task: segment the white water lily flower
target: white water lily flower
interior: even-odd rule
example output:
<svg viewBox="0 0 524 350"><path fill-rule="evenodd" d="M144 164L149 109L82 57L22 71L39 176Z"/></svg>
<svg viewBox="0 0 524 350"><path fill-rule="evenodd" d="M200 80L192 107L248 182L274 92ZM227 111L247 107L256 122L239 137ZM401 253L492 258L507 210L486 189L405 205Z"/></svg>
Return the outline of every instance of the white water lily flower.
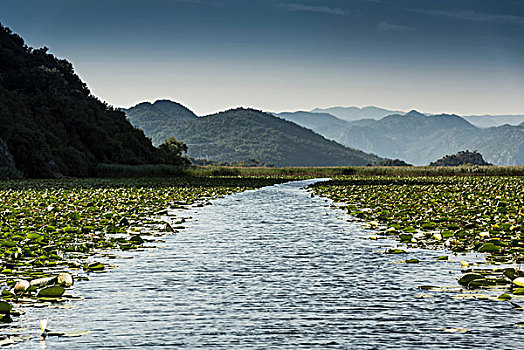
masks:
<svg viewBox="0 0 524 350"><path fill-rule="evenodd" d="M48 319L43 319L39 321L40 327L43 333L45 333L49 322Z"/></svg>

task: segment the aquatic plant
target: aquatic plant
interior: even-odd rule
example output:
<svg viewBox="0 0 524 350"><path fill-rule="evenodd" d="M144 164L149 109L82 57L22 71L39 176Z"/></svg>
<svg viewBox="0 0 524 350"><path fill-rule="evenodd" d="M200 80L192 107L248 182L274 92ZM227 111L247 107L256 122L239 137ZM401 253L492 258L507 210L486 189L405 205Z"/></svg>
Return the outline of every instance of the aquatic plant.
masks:
<svg viewBox="0 0 524 350"><path fill-rule="evenodd" d="M520 264L524 261L524 177L480 177L476 176L436 177L398 177L376 176L355 176L353 177L338 177L333 181L318 183L312 187L313 193L330 198L336 202L345 203L343 207L352 216L368 223L370 227L382 235L395 238L408 247L431 249L444 248L453 252L477 252L486 254L486 260L491 263ZM506 285L511 291L519 293L521 288L515 289L519 277L523 272L514 268L473 270L463 263L465 275L458 281L461 285L472 288ZM386 253L404 252L399 249L393 249ZM447 256L437 259L447 260Z"/></svg>

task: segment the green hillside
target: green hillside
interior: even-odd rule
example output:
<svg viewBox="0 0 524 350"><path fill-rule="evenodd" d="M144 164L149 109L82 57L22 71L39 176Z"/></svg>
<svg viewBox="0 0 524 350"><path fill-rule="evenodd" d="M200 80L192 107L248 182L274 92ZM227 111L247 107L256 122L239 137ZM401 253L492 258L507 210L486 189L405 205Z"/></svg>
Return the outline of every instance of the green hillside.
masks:
<svg viewBox="0 0 524 350"><path fill-rule="evenodd" d="M120 109L127 114L126 115L132 125L141 129L145 132L146 135L155 135L167 124L171 124L180 121L197 118L195 114L187 108L178 103L167 100L158 100L154 103L144 102L127 109ZM164 141L162 139L158 144Z"/></svg>
<svg viewBox="0 0 524 350"><path fill-rule="evenodd" d="M308 129L299 126L293 123L256 110L239 108L208 116L184 120L174 119L167 121L164 127L149 135L155 145L172 136L187 143L189 149L188 153L189 157L229 162L242 161L253 159L278 166L324 166L367 165L381 160L379 157L342 146L334 141L330 141ZM133 119L133 115L128 112L128 118Z"/></svg>
<svg viewBox="0 0 524 350"><path fill-rule="evenodd" d="M22 38L7 28L0 25L0 127L1 150L5 158L14 158L14 162L3 162L8 166L15 166L28 177L44 177L55 176L59 173L71 176L93 176L96 165L100 163L138 164L153 163L169 163L173 160L164 152L155 148L142 132L131 125L126 119L124 113L115 110L92 95L87 87L75 73L72 64L65 60L59 59L48 53L48 48L36 49L28 47Z"/></svg>

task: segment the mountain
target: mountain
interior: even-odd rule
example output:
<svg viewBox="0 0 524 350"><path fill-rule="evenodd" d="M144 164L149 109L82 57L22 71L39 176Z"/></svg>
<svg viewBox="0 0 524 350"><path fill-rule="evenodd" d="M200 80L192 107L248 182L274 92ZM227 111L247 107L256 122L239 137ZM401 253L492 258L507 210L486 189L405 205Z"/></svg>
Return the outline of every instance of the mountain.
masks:
<svg viewBox="0 0 524 350"><path fill-rule="evenodd" d="M474 149L482 153L487 161L493 164L502 165L524 165L524 122L517 126L505 125L497 127L493 127L480 130L474 138L470 139L465 142L466 147L461 148Z"/></svg>
<svg viewBox="0 0 524 350"><path fill-rule="evenodd" d="M524 123L517 126L505 125L497 127L481 128L475 126L460 116L447 114L435 115L427 115L414 111L404 114L395 114L387 116L379 120L368 119L346 122L345 126L340 123L333 123L331 118L320 115L316 118L302 115L308 112L300 112L299 117L294 120L299 124L311 128L325 137L350 147L373 153L385 158L397 158L416 165L425 165L434 160L449 154L453 154L465 149L479 150L488 162L499 165L519 165L524 164ZM293 114L283 114L288 120L293 120Z"/></svg>
<svg viewBox="0 0 524 350"><path fill-rule="evenodd" d="M318 113L299 111L297 112L286 112L275 114L274 115L278 117L295 123L306 128L313 130L318 133L327 137L342 127L347 127L348 122L327 113Z"/></svg>
<svg viewBox="0 0 524 350"><path fill-rule="evenodd" d="M333 139L345 145L362 149L389 158L397 158L418 165L426 164L431 160L438 158L446 154L455 153L462 144L462 140L473 136L477 128L456 115L449 115L427 116L416 111L412 111L403 115L397 114L385 117L380 120L365 120L352 122L345 129L341 129L336 135L331 135Z"/></svg>
<svg viewBox="0 0 524 350"><path fill-rule="evenodd" d="M153 103L145 102L137 104L137 105L127 109L120 109L125 113L127 118L133 126L137 127L143 130L146 135L155 135L167 124L198 118L191 110L180 104L169 100L158 100ZM165 140L160 140L155 144L159 144Z"/></svg>
<svg viewBox="0 0 524 350"><path fill-rule="evenodd" d="M203 117L182 120L174 119L166 120L162 128L158 128L154 134L148 134L156 145L171 136L183 141L189 146L188 155L193 158L201 158L221 162L235 162L253 159L278 166L326 166L365 165L383 160L374 155L345 147L333 141L328 140L310 130L293 123L263 112L251 109L238 108Z"/></svg>
<svg viewBox="0 0 524 350"><path fill-rule="evenodd" d="M357 107L342 107L320 108L316 108L310 112L317 113L327 113L345 121L352 121L364 119L373 119L377 120L389 115L396 114L402 114L405 112L384 109L382 108L371 106L361 108Z"/></svg>
<svg viewBox="0 0 524 350"><path fill-rule="evenodd" d="M470 116L463 116L464 119L468 121L472 124L479 127L486 128L496 126L501 126L505 124L512 125L518 125L524 122L524 115L474 115Z"/></svg>
<svg viewBox="0 0 524 350"><path fill-rule="evenodd" d="M138 164L169 162L173 160L164 152L154 147L141 131L133 127L126 119L124 113L116 110L94 97L86 86L75 73L72 64L47 53L47 48L35 49L28 47L22 38L0 24L0 138L4 157L10 161L4 164L11 164L30 177L48 177L64 175L75 176L91 176L95 174L96 164L103 163Z"/></svg>

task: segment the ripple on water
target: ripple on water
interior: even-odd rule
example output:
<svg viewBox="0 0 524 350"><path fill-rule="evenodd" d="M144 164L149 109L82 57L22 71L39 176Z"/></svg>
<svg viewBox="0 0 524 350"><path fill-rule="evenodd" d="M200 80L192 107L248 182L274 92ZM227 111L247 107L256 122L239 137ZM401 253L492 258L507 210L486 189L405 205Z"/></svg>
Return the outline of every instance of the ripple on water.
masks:
<svg viewBox="0 0 524 350"><path fill-rule="evenodd" d="M347 222L344 212L331 208L328 202L299 189L309 182L296 182L243 193L214 201L214 205L200 208L180 233L166 238L166 242L161 249L130 253L135 259L117 259L118 268L78 283L76 293L86 297L71 310L36 310L38 317L51 317L51 328L90 329L92 334L75 339L53 338L42 344L27 342L19 346L25 348L41 348L47 345L54 349L96 348L167 347L198 349L257 348L261 349L330 348L467 349L477 347L518 348L524 335L524 329L512 327L514 323L523 321L523 317L503 302L452 299L450 293L436 293L430 298L416 298L418 285L455 285L460 264L434 261L438 253L418 250L409 254L421 260L419 264L391 264L399 257L377 253L392 243L383 240L373 241L365 239L368 235L356 222ZM443 328L466 328L468 333L446 333Z"/></svg>

